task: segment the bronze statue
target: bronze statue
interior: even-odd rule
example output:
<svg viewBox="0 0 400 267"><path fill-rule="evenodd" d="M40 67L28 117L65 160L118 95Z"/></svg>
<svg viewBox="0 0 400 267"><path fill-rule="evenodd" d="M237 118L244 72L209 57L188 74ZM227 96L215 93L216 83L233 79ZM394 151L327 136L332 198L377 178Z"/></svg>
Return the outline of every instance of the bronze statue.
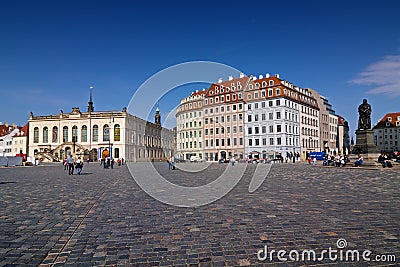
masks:
<svg viewBox="0 0 400 267"><path fill-rule="evenodd" d="M363 99L363 103L359 106L358 111L359 113L358 130L365 129L363 130L367 130L371 129L371 113L372 111L371 106L372 105L368 104L367 99Z"/></svg>

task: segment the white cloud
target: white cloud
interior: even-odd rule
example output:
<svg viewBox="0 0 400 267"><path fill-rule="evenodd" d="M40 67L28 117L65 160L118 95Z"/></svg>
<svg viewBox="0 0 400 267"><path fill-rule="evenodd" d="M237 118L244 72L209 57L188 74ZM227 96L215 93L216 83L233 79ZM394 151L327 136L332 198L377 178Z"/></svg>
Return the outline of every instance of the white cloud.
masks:
<svg viewBox="0 0 400 267"><path fill-rule="evenodd" d="M366 92L372 94L382 94L380 93L389 94L392 96L400 96L400 55L389 55L391 56L386 56L380 60L367 66L366 70L358 74L356 79L351 80L350 82L356 84L363 85L374 86L374 88Z"/></svg>

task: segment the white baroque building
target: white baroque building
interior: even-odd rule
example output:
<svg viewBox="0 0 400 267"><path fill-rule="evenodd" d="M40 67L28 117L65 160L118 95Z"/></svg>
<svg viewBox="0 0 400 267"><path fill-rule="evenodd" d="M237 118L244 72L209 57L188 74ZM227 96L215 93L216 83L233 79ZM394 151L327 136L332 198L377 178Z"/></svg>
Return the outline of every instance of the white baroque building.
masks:
<svg viewBox="0 0 400 267"><path fill-rule="evenodd" d="M189 160L193 156L203 160L203 102L206 92L205 88L203 91L199 91L193 92L190 96L185 98L181 100L180 104L177 109L176 115L177 123L177 129L178 133L176 139L177 139L176 143L177 149L176 158L184 160Z"/></svg>
<svg viewBox="0 0 400 267"><path fill-rule="evenodd" d="M117 158L122 158L127 161L145 161L157 159L162 159L173 156L174 150L174 131L161 127L161 120L159 111L157 107L154 124L127 113L126 107L119 111L94 111L93 103L90 99L87 112L81 112L79 108L73 108L71 113L60 112L59 114L47 116L34 116L31 112L29 120L29 156L35 156L42 160L53 161L59 161L71 154L75 156L79 156L93 160L106 157Z"/></svg>

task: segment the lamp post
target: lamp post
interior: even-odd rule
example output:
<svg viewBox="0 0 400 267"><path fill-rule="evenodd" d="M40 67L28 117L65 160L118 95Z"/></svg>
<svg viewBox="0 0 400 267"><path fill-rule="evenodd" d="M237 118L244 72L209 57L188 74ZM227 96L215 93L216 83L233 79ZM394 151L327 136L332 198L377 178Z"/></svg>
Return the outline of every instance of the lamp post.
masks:
<svg viewBox="0 0 400 267"><path fill-rule="evenodd" d="M293 147L293 157L292 155L293 159L293 163L295 163L295 147Z"/></svg>
<svg viewBox="0 0 400 267"><path fill-rule="evenodd" d="M110 162L112 159L112 155L111 140L111 124L114 123L114 119L113 114L111 114L108 128L108 139L109 145L108 143L109 152Z"/></svg>

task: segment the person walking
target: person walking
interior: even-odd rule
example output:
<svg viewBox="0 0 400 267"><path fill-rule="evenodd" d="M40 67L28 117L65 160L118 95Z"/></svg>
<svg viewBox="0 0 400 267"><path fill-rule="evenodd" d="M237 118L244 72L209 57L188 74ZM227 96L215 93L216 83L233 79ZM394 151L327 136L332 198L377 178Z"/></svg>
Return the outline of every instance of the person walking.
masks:
<svg viewBox="0 0 400 267"><path fill-rule="evenodd" d="M80 175L82 171L83 167L83 162L79 156L78 159L76 162L76 166L77 174Z"/></svg>
<svg viewBox="0 0 400 267"><path fill-rule="evenodd" d="M68 170L68 159L66 156L63 161L64 169L64 170Z"/></svg>
<svg viewBox="0 0 400 267"><path fill-rule="evenodd" d="M73 175L74 169L74 160L71 154L68 159L68 169L69 175Z"/></svg>

